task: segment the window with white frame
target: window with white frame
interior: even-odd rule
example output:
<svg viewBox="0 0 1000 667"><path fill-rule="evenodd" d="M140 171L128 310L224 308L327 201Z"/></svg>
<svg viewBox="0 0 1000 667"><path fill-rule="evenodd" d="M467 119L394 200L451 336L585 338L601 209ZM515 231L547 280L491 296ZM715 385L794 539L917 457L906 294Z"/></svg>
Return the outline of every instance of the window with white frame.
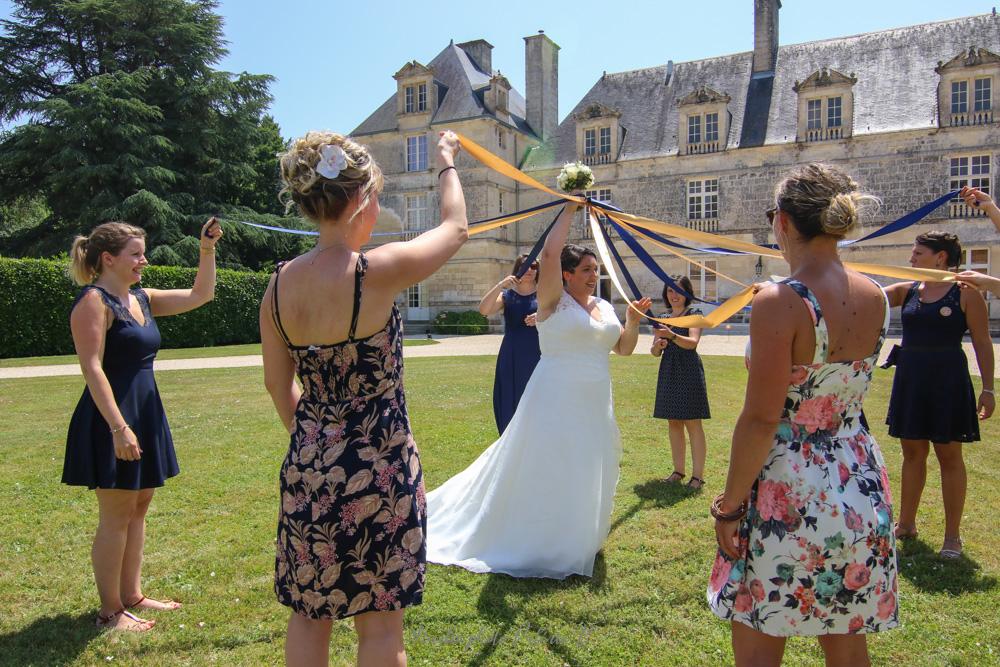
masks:
<svg viewBox="0 0 1000 667"><path fill-rule="evenodd" d="M806 141L817 141L831 139L838 139L843 136L844 114L843 96L838 96L806 100Z"/></svg>
<svg viewBox="0 0 1000 667"><path fill-rule="evenodd" d="M689 277L695 292L695 296L707 301L717 301L717 276L713 271L717 270L717 260L708 259L698 262L706 268L693 263L689 263Z"/></svg>
<svg viewBox="0 0 1000 667"><path fill-rule="evenodd" d="M701 115L688 116L688 144L696 144L701 143Z"/></svg>
<svg viewBox="0 0 1000 667"><path fill-rule="evenodd" d="M705 119L705 142L717 142L719 139L719 113L706 113L704 117Z"/></svg>
<svg viewBox="0 0 1000 667"><path fill-rule="evenodd" d="M423 83L419 84L406 86L404 92L404 112L409 113L422 112L427 110L427 84Z"/></svg>
<svg viewBox="0 0 1000 667"><path fill-rule="evenodd" d="M409 309L421 309L426 307L426 293L422 283L418 283L408 288L406 294L406 304Z"/></svg>
<svg viewBox="0 0 1000 667"><path fill-rule="evenodd" d="M591 156L596 154L596 129L591 128L584 131L584 156Z"/></svg>
<svg viewBox="0 0 1000 667"><path fill-rule="evenodd" d="M952 79L947 89L950 93L950 99L946 97L944 101L950 113L948 124L952 126L963 126L987 124L993 122L992 106L992 76L974 76L967 78Z"/></svg>
<svg viewBox="0 0 1000 667"><path fill-rule="evenodd" d="M419 135L406 138L406 170L409 172L426 170L428 168L427 153L427 135Z"/></svg>
<svg viewBox="0 0 1000 667"><path fill-rule="evenodd" d="M968 81L964 80L960 81L953 81L951 85L951 114L963 114L968 112Z"/></svg>
<svg viewBox="0 0 1000 667"><path fill-rule="evenodd" d="M498 148L503 149L506 147L506 131L501 127L497 127L497 142Z"/></svg>
<svg viewBox="0 0 1000 667"><path fill-rule="evenodd" d="M966 186L978 188L988 195L991 191L991 155L987 154L952 157L949 160L949 190L958 190ZM950 201L950 217L973 217L985 215L981 209L969 206L959 197L957 196Z"/></svg>
<svg viewBox="0 0 1000 667"><path fill-rule="evenodd" d="M719 179L691 180L687 185L687 196L688 226L703 231L717 231L718 227L719 206L718 202L719 190Z"/></svg>
<svg viewBox="0 0 1000 667"><path fill-rule="evenodd" d="M836 97L831 97L827 99L827 128L838 128L842 126L842 98L838 96Z"/></svg>
<svg viewBox="0 0 1000 667"><path fill-rule="evenodd" d="M977 112L988 111L992 109L992 80L989 76L975 79L974 86L974 105L973 110Z"/></svg>
<svg viewBox="0 0 1000 667"><path fill-rule="evenodd" d="M822 104L821 100L816 99L807 101L807 130L816 130L821 129L822 125L821 120Z"/></svg>
<svg viewBox="0 0 1000 667"><path fill-rule="evenodd" d="M603 155L611 152L611 127L601 127L599 130L599 140L598 153Z"/></svg>
<svg viewBox="0 0 1000 667"><path fill-rule="evenodd" d="M411 232L418 233L425 230L430 227L429 204L429 198L427 194L411 194L405 196L405 203L406 203L404 223L406 232Z"/></svg>
<svg viewBox="0 0 1000 667"><path fill-rule="evenodd" d="M597 189L585 191L585 196L591 198L596 201L610 204L612 200L612 193L611 189ZM585 238L592 238L592 233L585 212L581 214L583 222ZM602 215L597 211L596 216L599 223L604 224L606 220L606 216Z"/></svg>

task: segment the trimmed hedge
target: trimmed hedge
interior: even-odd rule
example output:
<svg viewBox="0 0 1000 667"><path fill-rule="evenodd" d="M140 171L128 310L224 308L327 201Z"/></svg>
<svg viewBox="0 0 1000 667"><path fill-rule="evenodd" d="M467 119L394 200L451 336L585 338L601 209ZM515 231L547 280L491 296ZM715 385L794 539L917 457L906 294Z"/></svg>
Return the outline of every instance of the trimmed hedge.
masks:
<svg viewBox="0 0 1000 667"><path fill-rule="evenodd" d="M438 334L463 335L474 335L485 334L489 332L489 320L477 311L469 310L460 312L444 311L439 313L433 320L433 331Z"/></svg>
<svg viewBox="0 0 1000 667"><path fill-rule="evenodd" d="M74 353L68 315L79 290L66 275L67 261L0 258L0 358L65 354ZM195 347L259 342L259 305L269 279L269 274L221 269L218 273L215 299L205 306L181 315L159 318L157 322L165 348ZM165 266L148 266L143 273L143 286L163 289L192 287L196 269Z"/></svg>

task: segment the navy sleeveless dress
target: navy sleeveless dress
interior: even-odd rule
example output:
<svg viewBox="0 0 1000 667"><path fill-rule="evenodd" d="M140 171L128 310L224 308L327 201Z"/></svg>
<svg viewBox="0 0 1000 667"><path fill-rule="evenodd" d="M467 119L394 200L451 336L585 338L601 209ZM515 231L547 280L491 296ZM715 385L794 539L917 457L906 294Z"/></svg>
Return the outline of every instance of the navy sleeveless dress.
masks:
<svg viewBox="0 0 1000 667"><path fill-rule="evenodd" d="M926 440L936 443L979 441L980 437L976 398L965 353L961 345L963 337L968 328L965 314L960 303L961 287L956 284L941 298L931 303L924 303L919 299L918 283L914 283L908 291L902 307L902 345L894 347L884 367L895 364L896 368L886 421L890 436L903 439Z"/></svg>
<svg viewBox="0 0 1000 667"><path fill-rule="evenodd" d="M294 429L280 475L281 504L277 534L275 590L279 602L299 614L316 619L339 619L367 612L396 610L422 602L426 556L426 501L418 451L411 434L403 391L402 323L395 305L385 328L367 338L355 339L366 259L360 254L356 268L354 304L348 340L333 345L292 345L281 323L277 292L282 266L276 272L271 305L274 322L294 361L303 392L293 417Z"/></svg>
<svg viewBox="0 0 1000 667"><path fill-rule="evenodd" d="M696 350L683 348L671 342L661 353L653 414L653 418L683 420L710 419L711 415L702 360ZM703 315L700 309L689 307L681 315ZM681 336L689 336L689 328L673 327L674 332ZM661 317L671 317L671 313L663 313Z"/></svg>
<svg viewBox="0 0 1000 667"><path fill-rule="evenodd" d="M112 434L109 426L97 408L89 389L85 388L71 419L68 431L62 480L65 484L83 486L90 488L135 490L162 487L167 479L179 473L173 442L153 373L153 363L161 342L160 332L152 315L147 294L140 287L130 290L140 305L146 323L140 324L125 305L101 287L90 285L83 288L74 305L90 290L97 290L115 318L106 335L102 367L113 391L119 410L135 435L142 453L138 461L119 460L115 457Z"/></svg>
<svg viewBox="0 0 1000 667"><path fill-rule="evenodd" d="M504 307L503 313L505 330L498 356L494 380L493 401L494 412L498 433L502 434L511 420L526 386L540 358L539 336L536 327L525 325L524 320L529 314L537 313L537 294L523 295L512 289L503 291Z"/></svg>

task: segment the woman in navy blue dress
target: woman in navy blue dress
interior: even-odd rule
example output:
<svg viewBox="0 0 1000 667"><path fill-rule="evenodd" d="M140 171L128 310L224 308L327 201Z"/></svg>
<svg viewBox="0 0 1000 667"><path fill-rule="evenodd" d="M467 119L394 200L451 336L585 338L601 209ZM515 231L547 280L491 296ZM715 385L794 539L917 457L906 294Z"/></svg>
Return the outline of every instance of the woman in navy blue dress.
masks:
<svg viewBox="0 0 1000 667"><path fill-rule="evenodd" d="M498 356L495 374L493 397L494 412L498 433L502 434L512 418L529 379L540 358L539 340L536 326L536 314L538 307L536 289L538 266L537 260L531 264L519 279L517 276L527 258L527 254L521 254L514 263L513 272L488 292L481 301L479 308L480 313L488 317L502 311L504 320L504 334Z"/></svg>
<svg viewBox="0 0 1000 667"><path fill-rule="evenodd" d="M99 508L99 520L91 555L101 606L97 619L98 628L134 631L148 631L155 622L142 619L128 610L169 610L179 608L180 603L150 599L142 593L141 576L146 514L155 489L179 472L171 436L153 374L153 362L162 341L154 317L177 314L197 308L213 299L215 284L215 245L223 232L213 217L202 227L200 266L192 289L170 290L144 289L136 286L145 267L145 233L141 228L118 222L101 224L87 237L76 237L71 252L73 279L84 288L75 301L70 317L71 330L86 386L69 424L62 483L95 489Z"/></svg>
<svg viewBox="0 0 1000 667"><path fill-rule="evenodd" d="M958 558L962 551L960 528L967 486L966 471L962 454L963 443L978 441L980 437L978 420L988 418L994 410L994 355L988 328L988 312L983 296L976 290L945 282L904 282L887 287L886 292L892 307L902 306L902 345L894 348L886 365L896 364L887 418L890 436L900 438L903 451L902 489L896 536L904 539L917 536L916 516L927 473L927 461L931 443L940 465L945 516L945 536L940 555L945 558ZM930 232L917 236L909 262L916 268L956 269L961 261L961 247L955 234ZM977 401L962 344L966 330L970 333L982 379L982 392Z"/></svg>

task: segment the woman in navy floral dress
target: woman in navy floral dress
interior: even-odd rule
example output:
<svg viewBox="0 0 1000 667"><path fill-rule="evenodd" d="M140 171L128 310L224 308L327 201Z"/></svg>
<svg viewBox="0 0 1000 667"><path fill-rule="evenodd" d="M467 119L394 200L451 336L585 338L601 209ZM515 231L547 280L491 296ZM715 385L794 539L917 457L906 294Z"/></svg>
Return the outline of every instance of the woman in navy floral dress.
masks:
<svg viewBox="0 0 1000 667"><path fill-rule="evenodd" d="M818 636L828 664L869 665L865 635L898 626L897 572L890 492L884 462L877 443L861 422L860 414L888 322L888 301L877 283L844 267L838 255L838 241L858 224L857 204L865 199L849 176L834 167L812 164L791 173L776 188L776 208L769 210L775 237L792 271L789 280L763 288L754 299L750 333L751 347L746 401L733 434L730 468L725 491L712 504L719 550L706 593L712 612L731 623L736 665L780 664L788 635Z"/></svg>
<svg viewBox="0 0 1000 667"><path fill-rule="evenodd" d="M393 299L408 287L428 277L461 247L468 235L463 192L453 162L459 146L455 134L444 132L438 148L442 224L408 242L383 245L364 255L359 249L368 242L378 217L382 175L367 148L340 134L314 131L297 140L281 158L283 192L320 231L316 248L278 267L261 304L260 318L266 386L292 439L279 476L281 490L274 586L279 602L291 608L285 652L288 665L327 664L332 620L353 617L359 640L358 664L404 665L403 609L422 602L425 565L426 508L419 454L411 434L403 388L402 323Z"/></svg>

